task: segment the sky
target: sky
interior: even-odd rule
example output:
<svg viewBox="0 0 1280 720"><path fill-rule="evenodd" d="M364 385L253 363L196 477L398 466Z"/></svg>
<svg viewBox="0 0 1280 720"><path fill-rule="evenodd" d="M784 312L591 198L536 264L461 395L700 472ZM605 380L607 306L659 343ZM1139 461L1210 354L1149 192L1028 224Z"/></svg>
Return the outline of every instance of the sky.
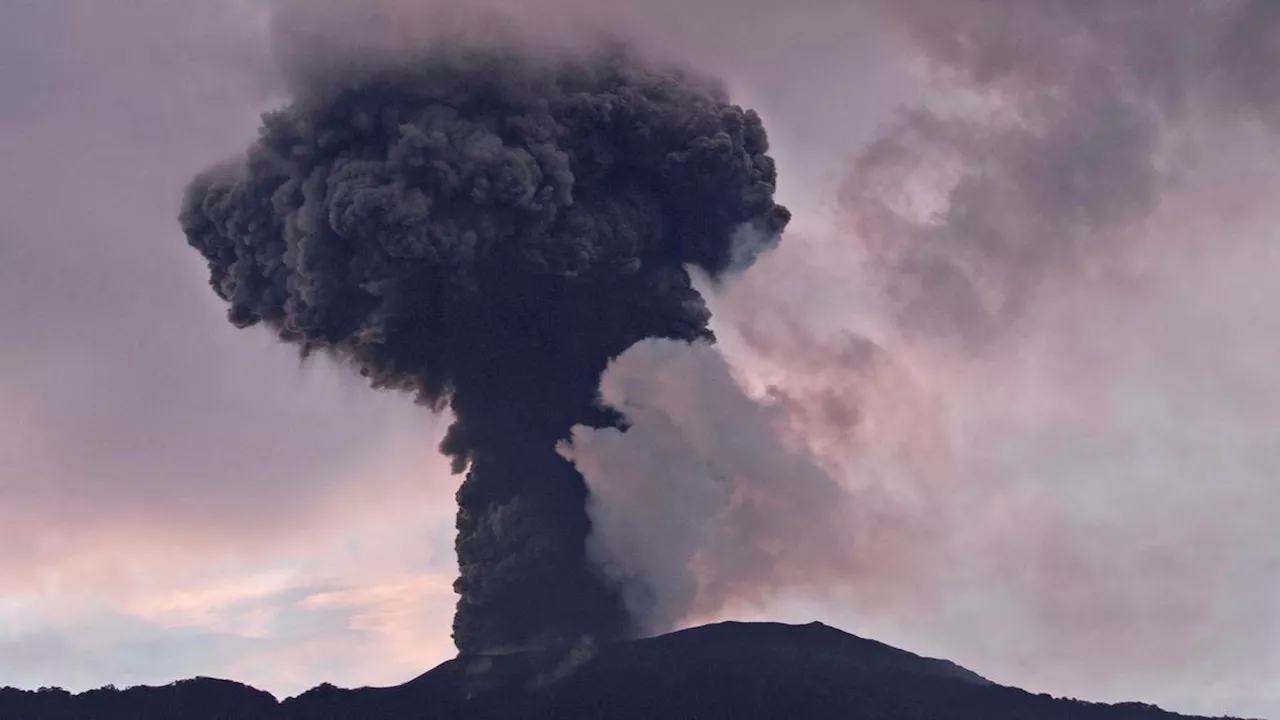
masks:
<svg viewBox="0 0 1280 720"><path fill-rule="evenodd" d="M651 54L723 77L737 101L761 110L779 163L781 196L797 217L779 250L710 298L721 350L646 344L618 360L601 389L637 420L627 437L583 432L572 451L597 496L595 552L613 572L645 572L668 591L654 618L671 626L725 618L823 622L925 654L948 657L996 681L1093 700L1142 700L1182 711L1280 718L1280 531L1272 520L1280 510L1280 348L1270 311L1278 299L1273 120L1278 94L1254 73L1256 38L1232 35L1209 90L1186 90L1200 23L1134 0L1104 22L1078 18L1061 2L750 0L544 1L536 7L492 0L486 4L544 33L620 32ZM175 221L182 190L194 171L239 153L255 136L259 113L283 101L277 60L326 47L305 32L273 40L268 0L4 0L0 14L0 331L0 682L21 687L155 684L200 674L238 679L284 697L323 681L345 686L401 683L451 655L453 478L435 449L447 421L321 361L303 361L264 332L234 330ZM704 477L709 466L765 514L733 513ZM379 0L390 18L414 12L413 0ZM308 9L351 12L337 0ZM954 267L978 281L954 285Z"/></svg>

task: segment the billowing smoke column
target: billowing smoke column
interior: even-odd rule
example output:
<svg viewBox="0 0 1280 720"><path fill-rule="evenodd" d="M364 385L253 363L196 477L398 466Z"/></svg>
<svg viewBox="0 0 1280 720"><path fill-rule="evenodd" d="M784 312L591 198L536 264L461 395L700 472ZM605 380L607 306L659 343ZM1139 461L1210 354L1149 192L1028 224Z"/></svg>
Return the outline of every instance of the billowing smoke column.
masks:
<svg viewBox="0 0 1280 720"><path fill-rule="evenodd" d="M707 340L709 313L684 268L694 265L714 277L750 262L755 252L775 244L790 215L773 200L776 176L759 116L729 103L718 85L679 71L650 68L619 52L556 56L472 48L438 49L410 63L311 80L285 109L269 114L242 167L209 170L189 186L180 217L188 242L208 260L213 290L231 305L227 316L238 328L264 324L307 353L320 351L355 366L376 388L408 391L433 409L451 408L457 418L440 447L466 477L457 494L458 605L453 636L462 653L626 635L633 627L619 597L588 561L584 544L590 530L583 477L556 450L576 426L623 427L626 419L599 400L598 383L608 362L642 339Z"/></svg>

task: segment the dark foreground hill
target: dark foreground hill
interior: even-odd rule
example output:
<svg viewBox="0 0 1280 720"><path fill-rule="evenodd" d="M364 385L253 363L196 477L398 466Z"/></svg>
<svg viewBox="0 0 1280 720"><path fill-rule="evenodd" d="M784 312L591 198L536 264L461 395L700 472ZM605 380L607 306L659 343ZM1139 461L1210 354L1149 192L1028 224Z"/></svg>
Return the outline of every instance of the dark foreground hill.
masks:
<svg viewBox="0 0 1280 720"><path fill-rule="evenodd" d="M442 720L719 719L996 720L1155 720L1183 717L1142 704L1102 705L1052 698L994 684L952 663L921 657L815 623L803 626L762 623L721 623L639 641L555 651L514 653L449 661L411 681L397 687L344 690L325 684L279 704L270 694L233 682L202 678L156 688L102 689L75 695L56 690L30 691L0 690L0 720L259 720L438 719Z"/></svg>

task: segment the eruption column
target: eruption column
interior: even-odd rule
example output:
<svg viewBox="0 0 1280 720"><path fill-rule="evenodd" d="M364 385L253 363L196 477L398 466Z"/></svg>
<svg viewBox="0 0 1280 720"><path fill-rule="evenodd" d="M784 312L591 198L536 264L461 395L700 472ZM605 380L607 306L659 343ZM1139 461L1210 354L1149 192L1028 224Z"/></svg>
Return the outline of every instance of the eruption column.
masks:
<svg viewBox="0 0 1280 720"><path fill-rule="evenodd" d="M456 418L441 446L466 477L458 492L457 549L460 571L454 639L462 653L624 636L633 628L618 596L586 558L586 485L575 467L556 452L574 426L625 427L625 418L599 400L598 383L608 362L643 338L710 339L709 313L685 269L691 264L716 277L751 262L755 253L776 244L790 214L773 200L776 176L759 116L730 103L719 85L683 72L648 67L621 53L552 57L512 51L451 48L392 65L316 74L301 84L288 107L265 116L261 136L240 163L203 172L189 186L180 217L188 242L208 260L213 290L230 305L228 317L238 328L264 324L306 353L319 351L356 367L377 388L408 391L435 410L450 407Z"/></svg>

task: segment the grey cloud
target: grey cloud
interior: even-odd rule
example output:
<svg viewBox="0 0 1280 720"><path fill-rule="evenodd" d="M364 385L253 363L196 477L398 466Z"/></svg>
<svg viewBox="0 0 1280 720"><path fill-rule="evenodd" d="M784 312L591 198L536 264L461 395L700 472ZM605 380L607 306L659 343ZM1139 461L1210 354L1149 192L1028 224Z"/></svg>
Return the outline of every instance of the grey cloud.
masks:
<svg viewBox="0 0 1280 720"><path fill-rule="evenodd" d="M861 550L849 528L855 528L849 498L804 448L789 446L779 433L777 411L746 396L733 378L729 365L714 348L655 341L639 344L611 365L602 387L603 397L627 414L632 424L628 431L579 429L565 452L583 472L592 491L591 510L598 527L592 541L593 553L607 573L620 583L629 604L650 633L670 630L689 618L714 616L732 602L764 603L777 589L821 585L856 566L852 553Z"/></svg>
<svg viewBox="0 0 1280 720"><path fill-rule="evenodd" d="M1160 202L1163 191L1180 169L1175 162L1180 126L1210 112L1226 134L1233 123L1257 117L1247 107L1265 110L1269 93L1259 84L1257 64L1275 52L1270 40L1280 29L1280 16L1257 0L1217 3L1141 0L1124 4L1098 1L1025 3L996 0L946 3L914 0L886 7L938 73L977 97L979 117L925 108L910 111L854 161L842 197L852 227L865 239L873 272L899 310L903 329L927 337L953 336L974 348L1015 327L1037 294L1057 280L1073 281L1085 273L1117 267ZM902 205L923 192L942 202L938 213L913 213ZM1224 115L1216 106L1225 95L1259 99ZM917 186L941 167L947 177L921 192Z"/></svg>

